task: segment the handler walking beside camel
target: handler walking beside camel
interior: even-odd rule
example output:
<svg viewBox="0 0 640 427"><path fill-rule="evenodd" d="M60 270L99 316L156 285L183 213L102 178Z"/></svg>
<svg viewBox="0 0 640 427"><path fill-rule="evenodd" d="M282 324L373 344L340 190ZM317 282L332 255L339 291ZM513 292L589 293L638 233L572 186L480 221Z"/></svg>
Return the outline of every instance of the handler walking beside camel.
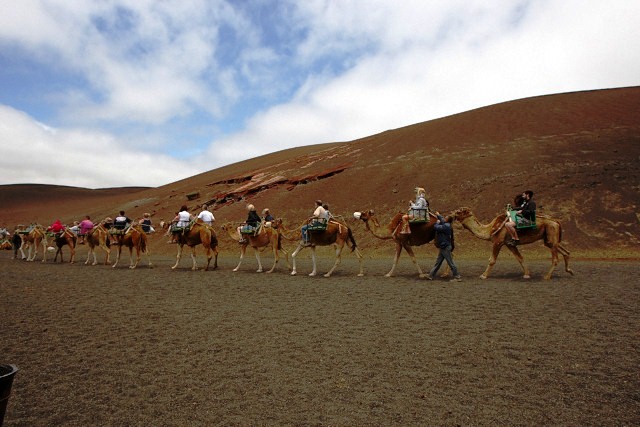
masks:
<svg viewBox="0 0 640 427"><path fill-rule="evenodd" d="M455 264L452 257L452 252L454 248L454 241L452 225L453 218L449 216L445 219L436 211L437 222L434 226L436 233L436 242L439 249L439 254L433 268L427 276L427 279L432 280L444 261L446 260L451 270L454 277L451 281L462 281L461 277Z"/></svg>

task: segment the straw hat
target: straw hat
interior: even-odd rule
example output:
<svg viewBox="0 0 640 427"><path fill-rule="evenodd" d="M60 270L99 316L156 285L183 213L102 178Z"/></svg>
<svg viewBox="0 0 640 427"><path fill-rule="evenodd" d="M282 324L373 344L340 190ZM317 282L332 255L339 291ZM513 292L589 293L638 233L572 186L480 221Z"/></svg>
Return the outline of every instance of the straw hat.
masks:
<svg viewBox="0 0 640 427"><path fill-rule="evenodd" d="M426 194L426 192L424 188L420 187L415 187L415 190L417 194Z"/></svg>

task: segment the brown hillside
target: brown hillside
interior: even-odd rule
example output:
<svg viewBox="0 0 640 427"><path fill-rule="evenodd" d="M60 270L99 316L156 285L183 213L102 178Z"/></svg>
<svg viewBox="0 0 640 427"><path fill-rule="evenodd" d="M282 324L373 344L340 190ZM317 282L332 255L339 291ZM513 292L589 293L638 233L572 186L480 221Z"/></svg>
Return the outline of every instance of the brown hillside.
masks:
<svg viewBox="0 0 640 427"><path fill-rule="evenodd" d="M319 198L328 202L333 213L350 217L353 211L373 208L383 220L406 206L416 185L425 187L432 207L446 212L461 206L470 206L480 219L487 222L521 191L532 189L542 212L561 219L564 229L564 239L574 253L592 256L638 256L640 228L640 87L570 93L524 99L490 106L385 132L350 142L338 142L285 150L216 169L181 181L150 189L94 190L49 187L45 195L41 186L0 186L0 223L11 227L18 222L49 222L58 217L67 223L89 213L94 219L113 215L118 209L125 209L132 218L151 211L155 222L170 218L184 202L194 211L205 201L213 204L218 224L245 219L245 202L251 202L260 210L266 206L292 226L299 224L313 210L313 201ZM488 243L477 241L465 232L458 231L459 252L481 249L483 256L488 253ZM390 247L388 243L375 241L366 234L361 224L354 223L354 231L359 244L364 250ZM152 238L152 251L172 254L175 248L165 243L166 238ZM223 237L220 248L236 249L232 242ZM197 198L188 201L186 195L200 193Z"/></svg>

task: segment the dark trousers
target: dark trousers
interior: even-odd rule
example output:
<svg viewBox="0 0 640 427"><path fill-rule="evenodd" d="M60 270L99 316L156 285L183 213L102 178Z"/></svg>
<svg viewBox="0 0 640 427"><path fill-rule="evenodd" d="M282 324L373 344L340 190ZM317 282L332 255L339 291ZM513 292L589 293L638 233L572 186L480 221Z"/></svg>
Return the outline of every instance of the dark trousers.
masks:
<svg viewBox="0 0 640 427"><path fill-rule="evenodd" d="M433 278L437 272L445 259L452 271L454 277L460 276L459 275L457 268L453 260L452 255L452 249L451 245L448 245L444 248L439 248L439 254L435 263L429 274Z"/></svg>

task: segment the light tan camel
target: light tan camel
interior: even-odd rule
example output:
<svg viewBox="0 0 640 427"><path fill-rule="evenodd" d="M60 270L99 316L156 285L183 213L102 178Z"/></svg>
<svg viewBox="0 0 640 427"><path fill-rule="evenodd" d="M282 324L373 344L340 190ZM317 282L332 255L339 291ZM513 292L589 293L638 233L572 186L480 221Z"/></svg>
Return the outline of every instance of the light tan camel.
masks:
<svg viewBox="0 0 640 427"><path fill-rule="evenodd" d="M365 224L366 229L375 237L382 240L391 240L395 243L396 249L392 267L385 277L392 277L403 249L407 252L418 271L419 277L424 278L427 276L422 270L416 258L412 248L414 246L420 246L430 242L435 238L435 231L434 226L438 220L431 215L429 222L410 222L409 224L411 233L406 234L400 233L402 226L402 216L405 214L399 211L391 220L387 226L382 227L378 221L373 210L367 211L354 213L354 216L361 219Z"/></svg>
<svg viewBox="0 0 640 427"><path fill-rule="evenodd" d="M292 254L293 265L291 275L297 275L296 262L296 257L301 250L308 246L311 248L312 256L313 269L309 276L315 276L317 272L316 253L315 255L316 246L326 246L333 245L335 249L336 259L333 266L323 277L330 277L341 261L341 254L345 244L351 241L351 251L356 253L359 263L359 271L358 276L363 276L363 257L357 246L351 229L345 224L332 219L328 222L326 230L322 231L309 231L309 245L305 245L301 240L300 231L283 229L284 235L287 240L299 240L300 242L295 250ZM292 233L297 233L297 237L291 237ZM297 230L307 223L306 221Z"/></svg>
<svg viewBox="0 0 640 427"><path fill-rule="evenodd" d="M39 246L42 245L43 256L42 257L42 262L46 262L46 256L48 243L48 239L44 227L39 224L35 224L27 234L22 235L22 240L23 244L20 248L20 251L24 260L25 258L24 248L28 248L28 255L26 256L26 260L31 262L35 260ZM33 250L33 257L32 254L32 248Z"/></svg>
<svg viewBox="0 0 640 427"><path fill-rule="evenodd" d="M240 260L236 268L234 268L234 272L239 270L246 252L247 247L250 246L253 248L258 265L257 273L263 272L263 269L260 256L260 251L270 247L274 255L274 263L272 267L267 273L272 273L275 269L279 260L279 252L283 251L289 269L291 270L291 264L288 257L288 252L283 248L281 243L282 237L281 231L282 219L277 219L273 221L269 227L262 225L260 231L257 235L245 235L245 242L241 244ZM221 228L236 242L240 240L240 236L237 230L237 226L230 223L226 223Z"/></svg>
<svg viewBox="0 0 640 427"><path fill-rule="evenodd" d="M523 278L530 279L530 272L516 246L505 245L510 240L508 230L504 227L506 214L497 215L489 224L481 224L468 207L462 207L453 212L454 218L458 221L477 238L491 241L493 245L492 252L488 266L480 278L486 279L494 266L503 244L512 252L522 267L524 274ZM564 257L565 271L573 275L573 271L569 267L569 251L561 245L562 231L560 222L545 216L538 215L536 219L537 228L529 229L519 229L520 245L527 244L543 239L545 245L551 250L552 260L551 268L543 278L550 279L558 263L558 252Z"/></svg>
<svg viewBox="0 0 640 427"><path fill-rule="evenodd" d="M176 269L180 261L184 244L191 248L191 256L193 263L192 270L197 270L196 259L196 246L202 244L206 251L207 263L204 269L207 272L212 258L215 254L214 269L217 269L218 251L218 242L216 234L212 227L204 223L201 219L197 219L191 226L188 232L177 234L177 240L178 250L176 263L171 269Z"/></svg>
<svg viewBox="0 0 640 427"><path fill-rule="evenodd" d="M92 266L97 264L97 259L95 251L97 247L101 248L106 254L104 265L108 265L110 262L110 242L108 230L105 226L105 221L102 222L89 231L85 237L85 241L89 247L87 258L85 265L89 263L91 255L93 258Z"/></svg>
<svg viewBox="0 0 640 427"><path fill-rule="evenodd" d="M57 248L53 262L56 262L58 255L60 255L61 264L63 262L63 254L62 250L63 246L68 245L70 249L70 263L73 264L75 260L75 248L77 240L77 236L71 231L66 227L61 233L53 237L53 241Z"/></svg>
<svg viewBox="0 0 640 427"><path fill-rule="evenodd" d="M129 249L130 259L129 269L135 269L140 261L142 253L146 254L148 261L148 266L152 268L152 265L149 254L147 242L147 236L140 225L134 223L125 231L124 235L118 236L117 242L118 248L116 260L112 266L114 268L118 265L123 245ZM136 261L133 260L133 251L134 247L136 251Z"/></svg>

